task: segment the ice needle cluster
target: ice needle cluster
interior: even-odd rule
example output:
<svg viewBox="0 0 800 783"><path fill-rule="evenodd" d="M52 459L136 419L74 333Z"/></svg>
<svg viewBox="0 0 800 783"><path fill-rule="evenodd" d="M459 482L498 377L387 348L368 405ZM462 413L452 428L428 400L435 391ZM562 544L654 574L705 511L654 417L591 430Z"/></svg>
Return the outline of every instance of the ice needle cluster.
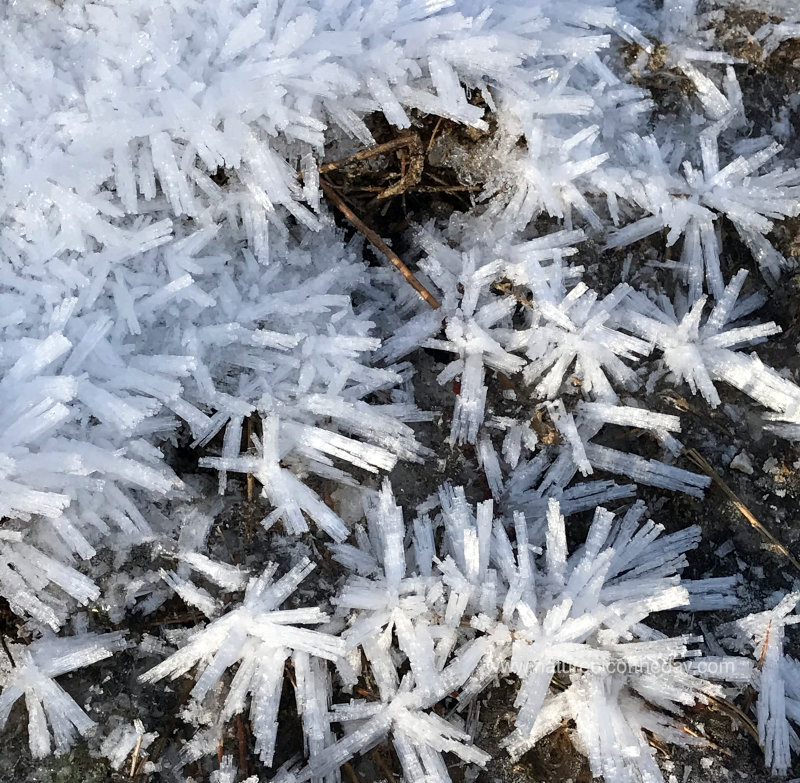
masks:
<svg viewBox="0 0 800 783"><path fill-rule="evenodd" d="M712 745L688 731L682 709L752 690L759 742L772 773L790 771L800 722L799 664L788 652L798 595L795 586L760 609L738 572L682 578L703 526L684 526L668 504L679 493L702 499L712 478L680 460L693 439L679 410L747 411L751 435L800 441L800 387L793 367L771 366L764 343L784 339L774 302L794 266L791 242L778 242L780 222L800 216L800 180L790 122L797 94L766 118L750 107L737 60L717 37L734 0L228 0L26 0L0 6L0 725L25 722L32 759L63 753L80 740L113 769L171 780L339 782L344 768L379 745L407 783L450 781L453 763L467 765L466 779L524 754L563 725L605 783L655 783L663 778L652 743ZM765 60L800 35L800 16L787 0L740 0L769 19L754 34ZM711 631L668 636L654 614L726 611L718 645ZM510 731L492 738L480 716L489 699L504 709ZM114 654L128 677L92 683ZM666 518L669 528L648 520L639 487ZM381 186L351 177L355 163ZM57 681L73 671L72 696ZM736 619L742 593L752 614Z"/></svg>

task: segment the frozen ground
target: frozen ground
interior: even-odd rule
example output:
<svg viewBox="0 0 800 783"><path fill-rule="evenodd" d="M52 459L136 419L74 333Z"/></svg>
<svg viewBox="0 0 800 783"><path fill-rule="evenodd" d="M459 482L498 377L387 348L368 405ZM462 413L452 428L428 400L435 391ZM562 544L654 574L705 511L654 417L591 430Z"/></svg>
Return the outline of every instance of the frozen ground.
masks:
<svg viewBox="0 0 800 783"><path fill-rule="evenodd" d="M800 95L800 25L781 1L715 4L626 2L614 4L446 3L392 3L184 3L34 3L1 11L6 81L0 138L3 184L0 244L2 449L4 638L15 667L1 653L5 725L0 780L19 781L296 781L438 781L620 781L765 781L799 774L787 716L799 718L800 634L789 624L778 654L779 619L753 620L722 650L733 620L762 612L800 587L800 571L759 533L717 485L694 491L707 478L680 450L697 450L787 551L798 555L800 289L792 268L800 243L797 112ZM749 273L741 295L764 294L758 311L732 319L746 346L734 355L667 345L675 327L658 332L649 305L631 294L590 346L546 385L542 356L564 350L562 294L581 299L576 267L590 296L609 303L620 283L673 300L679 320L705 294L708 313L743 268ZM584 480L630 481L637 483L621 500L606 493L602 504L622 515L638 497L667 535L697 525L703 537L686 564L657 544L615 583L561 581L626 548L613 534L581 565L581 546L592 547L592 511L570 511L570 492ZM705 637L658 659L736 653L748 676L719 685L629 669L618 679L587 676L598 656L630 657L645 639L663 647L684 634ZM419 506L437 524L446 513L430 500L449 481L472 505L494 501L493 557L467 544L481 521L444 521L434 542L473 582L443 581L435 564L421 587L426 549L412 523ZM242 605L244 583L274 561L280 579L305 557L317 566L279 609L329 612L335 619L302 640L275 624L265 639L251 634L275 608L252 582ZM317 187L319 173L399 254L443 305L434 314ZM369 635L355 635L394 578L412 598L400 607L388 659ZM677 166L682 156L711 179L714 158L757 157L775 138L784 149L710 193ZM359 746L343 703L360 716L401 702L406 685L417 699L407 719ZM704 600L725 607L690 612L674 572L687 581L740 576ZM391 145L407 121L414 138L379 156L324 169L373 142ZM577 607L555 636L524 614L555 612L565 597ZM623 408L624 423L593 431L586 402ZM635 349L623 358L639 375L620 379L608 348L621 333ZM539 729L564 692L583 694L580 711ZM185 666L173 656L192 649L189 633L229 621ZM544 682L537 718L537 667L551 655L569 666ZM384 491L379 512L373 506L386 474L405 517L405 537ZM438 755L439 717L468 732ZM537 490L520 478L541 457L551 488ZM566 520L563 562L557 515L545 518L545 497L559 498ZM602 447L657 461L626 472ZM64 666L52 634L85 646ZM518 244L566 229L576 233L521 252ZM46 684L57 682L95 724L91 726ZM522 433L521 457L502 445L508 426ZM350 534L371 502L371 538ZM254 669L275 658L277 691ZM510 750L541 729L539 743L513 759ZM17 532L49 560L15 549ZM340 711L330 723L324 693L329 686ZM482 689L475 648L493 675ZM229 707L238 681L254 693ZM38 645L37 667L16 665ZM646 157L650 132L664 160ZM499 643L502 622L513 628L512 642ZM477 596L494 578L497 600ZM273 708L279 728L270 754Z"/></svg>

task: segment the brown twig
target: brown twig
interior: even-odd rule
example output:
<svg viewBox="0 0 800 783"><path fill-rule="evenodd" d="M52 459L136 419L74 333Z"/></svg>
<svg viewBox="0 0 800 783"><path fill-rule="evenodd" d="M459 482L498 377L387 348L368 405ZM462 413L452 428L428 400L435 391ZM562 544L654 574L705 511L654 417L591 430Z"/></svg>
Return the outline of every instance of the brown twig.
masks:
<svg viewBox="0 0 800 783"><path fill-rule="evenodd" d="M426 154L430 152L433 146L434 140L444 118L440 116L437 121L433 129L429 140L426 149Z"/></svg>
<svg viewBox="0 0 800 783"><path fill-rule="evenodd" d="M0 643L10 663L12 668L16 668L16 664L14 659L7 644L5 634L0 633Z"/></svg>
<svg viewBox="0 0 800 783"><path fill-rule="evenodd" d="M246 734L244 720L240 713L235 717L237 737L239 761L239 768L244 778L248 778L248 759Z"/></svg>
<svg viewBox="0 0 800 783"><path fill-rule="evenodd" d="M442 305L417 278L394 251L381 239L379 235L367 226L352 210L329 182L325 178L320 177L320 186L326 196L353 225L359 231L369 240L371 244L386 256L401 273L418 294L434 309L439 309Z"/></svg>
<svg viewBox="0 0 800 783"><path fill-rule="evenodd" d="M321 175L343 168L353 163L362 161L383 154L389 153L405 147L409 146L414 138L419 144L419 139L414 133L397 137L391 140L360 151L346 158L324 164L318 167L318 170Z"/></svg>
<svg viewBox="0 0 800 783"><path fill-rule="evenodd" d="M200 612L187 612L187 613L169 618L161 619L157 619L146 624L144 627L147 628L159 627L184 623L189 622L198 622L206 617Z"/></svg>
<svg viewBox="0 0 800 783"><path fill-rule="evenodd" d="M424 165L424 156L420 139L414 134L405 138L408 144L404 145L408 150L407 165L405 156L402 162L401 177L397 182L381 191L377 197L379 201L405 192L410 188L418 184L422 176Z"/></svg>
<svg viewBox="0 0 800 783"><path fill-rule="evenodd" d="M252 473L249 471L246 475L246 483L247 503L252 504L255 492L255 480ZM250 448L252 436L252 420L249 415L245 420L246 442L246 450Z"/></svg>
<svg viewBox="0 0 800 783"><path fill-rule="evenodd" d="M482 189L478 186L456 185L441 186L420 185L409 187L404 192L411 193L449 193L476 192ZM360 193L384 193L386 189L381 186L362 186L353 189L351 192ZM378 198L383 197L379 195Z"/></svg>
<svg viewBox="0 0 800 783"><path fill-rule="evenodd" d="M719 487L737 509L760 534L775 548L789 560L800 573L800 563L788 549L785 545L780 542L749 510L725 481L719 475L705 458L694 448L684 449L684 454L711 478L713 483Z"/></svg>
<svg viewBox="0 0 800 783"><path fill-rule="evenodd" d="M408 192L415 193L454 193L477 192L481 190L481 186L457 185L452 185L430 186L421 185L409 188Z"/></svg>

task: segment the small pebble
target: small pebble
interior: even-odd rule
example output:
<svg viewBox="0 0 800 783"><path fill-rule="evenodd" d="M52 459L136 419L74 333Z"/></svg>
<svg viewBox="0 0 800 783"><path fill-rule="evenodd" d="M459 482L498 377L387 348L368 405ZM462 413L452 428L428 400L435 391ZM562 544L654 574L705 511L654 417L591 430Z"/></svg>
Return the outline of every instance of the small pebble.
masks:
<svg viewBox="0 0 800 783"><path fill-rule="evenodd" d="M734 545L732 539L728 539L715 550L715 555L720 558L724 558L729 554L734 551Z"/></svg>
<svg viewBox="0 0 800 783"><path fill-rule="evenodd" d="M730 467L748 475L752 475L754 471L752 463L746 452L742 451L737 454L730 463Z"/></svg>

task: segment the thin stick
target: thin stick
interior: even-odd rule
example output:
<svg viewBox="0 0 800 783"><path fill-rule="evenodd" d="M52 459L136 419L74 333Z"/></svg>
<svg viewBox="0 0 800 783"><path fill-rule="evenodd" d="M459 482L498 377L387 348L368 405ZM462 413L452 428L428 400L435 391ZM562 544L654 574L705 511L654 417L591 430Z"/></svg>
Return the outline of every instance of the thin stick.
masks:
<svg viewBox="0 0 800 783"><path fill-rule="evenodd" d="M371 244L384 254L402 274L415 291L434 309L439 309L442 305L417 278L394 251L371 229L353 212L329 182L325 178L320 177L320 186L326 196L353 225L359 231L369 240Z"/></svg>
<svg viewBox="0 0 800 783"><path fill-rule="evenodd" d="M247 499L248 503L252 503L253 501L255 489L255 483L253 474L249 472L246 475L246 483ZM246 449L249 449L251 441L252 431L252 421L250 416L248 416L245 421L246 433Z"/></svg>
<svg viewBox="0 0 800 783"><path fill-rule="evenodd" d="M150 628L178 624L186 622L197 622L206 616L197 611L196 613L188 613L170 618L154 620L145 625L146 628Z"/></svg>
<svg viewBox="0 0 800 783"><path fill-rule="evenodd" d="M684 449L684 454L709 476L753 527L790 561L795 568L800 572L800 562L792 554L750 511L704 457L694 448Z"/></svg>
<svg viewBox="0 0 800 783"><path fill-rule="evenodd" d="M3 650L8 658L12 668L16 668L16 664L14 659L7 644L5 634L0 633L0 643L2 646Z"/></svg>
<svg viewBox="0 0 800 783"><path fill-rule="evenodd" d="M416 186L408 189L408 192L413 193L454 193L477 192L482 189L478 186L456 185L440 186Z"/></svg>
<svg viewBox="0 0 800 783"><path fill-rule="evenodd" d="M482 189L477 186L456 185L448 186L441 186L419 185L406 188L405 193L451 193L476 192ZM384 193L386 189L381 186L363 186L354 189L354 192L363 193Z"/></svg>
<svg viewBox="0 0 800 783"><path fill-rule="evenodd" d="M136 745L134 749L131 764L129 776L133 779L135 772L143 739L143 734L139 734Z"/></svg>
<svg viewBox="0 0 800 783"><path fill-rule="evenodd" d="M432 132L428 143L426 149L426 154L430 152L432 148L436 135L444 118L440 116L437 120Z"/></svg>
<svg viewBox="0 0 800 783"><path fill-rule="evenodd" d="M246 734L244 720L241 714L238 714L235 720L236 724L239 758L239 767L244 777L248 777L248 760Z"/></svg>
<svg viewBox="0 0 800 783"><path fill-rule="evenodd" d="M318 167L319 174L324 174L346 166L350 164L371 158L383 154L388 153L413 144L415 139L419 144L419 138L414 134L404 135L386 142L360 151L346 158L324 164Z"/></svg>

